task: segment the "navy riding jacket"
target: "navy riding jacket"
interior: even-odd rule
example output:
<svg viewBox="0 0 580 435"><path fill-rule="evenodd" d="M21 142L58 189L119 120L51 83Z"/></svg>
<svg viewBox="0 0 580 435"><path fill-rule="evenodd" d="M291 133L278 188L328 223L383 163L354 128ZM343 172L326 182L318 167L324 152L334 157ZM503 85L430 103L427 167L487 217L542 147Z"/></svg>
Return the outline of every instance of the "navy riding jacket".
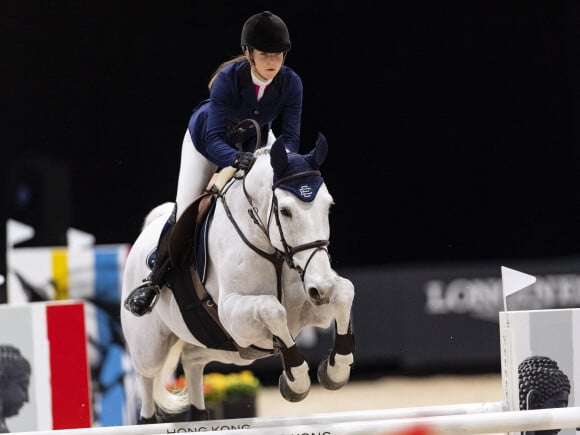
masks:
<svg viewBox="0 0 580 435"><path fill-rule="evenodd" d="M265 145L273 121L280 117L280 133L283 137L286 148L290 151L297 152L299 148L303 90L301 78L290 68L284 65L266 89L260 101L257 100L255 87L252 81L250 63L245 60L226 66L217 76L210 91L210 98L201 102L195 109L188 126L194 145L199 152L219 167L231 166L239 154L239 150L234 147L238 138L235 132L235 128L239 121L252 118L261 126L261 146ZM254 151L256 138L255 133L248 130L243 139L243 151Z"/></svg>

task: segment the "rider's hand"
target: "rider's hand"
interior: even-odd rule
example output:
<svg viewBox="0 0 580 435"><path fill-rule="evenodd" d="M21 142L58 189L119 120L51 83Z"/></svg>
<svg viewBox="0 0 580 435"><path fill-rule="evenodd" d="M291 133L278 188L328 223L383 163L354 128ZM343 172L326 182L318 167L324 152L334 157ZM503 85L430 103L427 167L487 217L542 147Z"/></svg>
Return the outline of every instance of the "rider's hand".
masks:
<svg viewBox="0 0 580 435"><path fill-rule="evenodd" d="M249 152L241 152L239 156L234 162L232 166L238 169L245 170L247 171L251 166L253 161L254 157L253 153Z"/></svg>

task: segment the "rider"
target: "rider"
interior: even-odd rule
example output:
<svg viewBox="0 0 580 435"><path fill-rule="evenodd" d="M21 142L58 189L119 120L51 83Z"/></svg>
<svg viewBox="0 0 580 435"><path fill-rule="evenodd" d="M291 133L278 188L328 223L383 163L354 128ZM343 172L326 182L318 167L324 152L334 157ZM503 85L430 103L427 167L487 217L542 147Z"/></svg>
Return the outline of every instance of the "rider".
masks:
<svg viewBox="0 0 580 435"><path fill-rule="evenodd" d="M241 47L243 54L221 64L209 80L209 99L204 100L194 109L183 141L175 209L162 230L151 272L142 285L133 290L124 303L125 308L138 317L150 312L156 303L167 271L170 266L169 253L169 241L172 227L188 207L205 189L212 175L217 169L232 166L241 170L248 170L253 161L253 152L249 151L247 145L255 143L258 132L246 128L240 150L235 148L240 139L238 125L243 120L254 119L260 127L261 146L273 143L272 121L278 120L286 149L296 153L299 147L303 91L301 77L284 63L291 44L288 28L282 19L268 10L250 16L245 22L241 32Z"/></svg>

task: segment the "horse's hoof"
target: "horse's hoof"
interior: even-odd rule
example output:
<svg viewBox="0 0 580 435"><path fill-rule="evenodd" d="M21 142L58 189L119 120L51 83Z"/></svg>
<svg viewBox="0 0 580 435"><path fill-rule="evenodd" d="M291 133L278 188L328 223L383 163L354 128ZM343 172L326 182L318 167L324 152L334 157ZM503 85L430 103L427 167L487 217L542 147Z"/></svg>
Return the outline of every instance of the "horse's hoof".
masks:
<svg viewBox="0 0 580 435"><path fill-rule="evenodd" d="M336 382L331 379L328 375L329 362L329 358L330 357L326 356L320 361L317 372L317 377L320 384L325 388L329 390L337 390L341 388L348 383L349 379L348 375L345 380L340 382Z"/></svg>
<svg viewBox="0 0 580 435"><path fill-rule="evenodd" d="M154 413L153 416L148 418L146 418L142 416L140 416L137 422L138 425L149 424L155 424L159 422L157 417Z"/></svg>
<svg viewBox="0 0 580 435"><path fill-rule="evenodd" d="M187 415L187 419L186 421L194 422L195 421L202 421L211 420L210 415L208 410L206 409L199 410L198 408L192 405L191 405L188 411Z"/></svg>
<svg viewBox="0 0 580 435"><path fill-rule="evenodd" d="M303 400L309 393L310 387L303 393L297 393L291 389L286 376L283 372L279 378L279 389L281 394L283 398L290 402L298 402Z"/></svg>

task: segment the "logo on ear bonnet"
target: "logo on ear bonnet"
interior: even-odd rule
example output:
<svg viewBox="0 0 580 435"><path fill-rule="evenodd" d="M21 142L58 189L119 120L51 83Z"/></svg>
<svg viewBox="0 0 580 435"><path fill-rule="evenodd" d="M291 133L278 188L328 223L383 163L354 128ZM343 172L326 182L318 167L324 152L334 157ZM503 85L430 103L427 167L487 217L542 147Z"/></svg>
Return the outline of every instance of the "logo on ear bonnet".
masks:
<svg viewBox="0 0 580 435"><path fill-rule="evenodd" d="M308 202L314 200L319 189L323 182L323 178L318 175L308 175L306 176L301 176L294 179L290 179L277 185L278 188L283 189L292 193L303 201Z"/></svg>

